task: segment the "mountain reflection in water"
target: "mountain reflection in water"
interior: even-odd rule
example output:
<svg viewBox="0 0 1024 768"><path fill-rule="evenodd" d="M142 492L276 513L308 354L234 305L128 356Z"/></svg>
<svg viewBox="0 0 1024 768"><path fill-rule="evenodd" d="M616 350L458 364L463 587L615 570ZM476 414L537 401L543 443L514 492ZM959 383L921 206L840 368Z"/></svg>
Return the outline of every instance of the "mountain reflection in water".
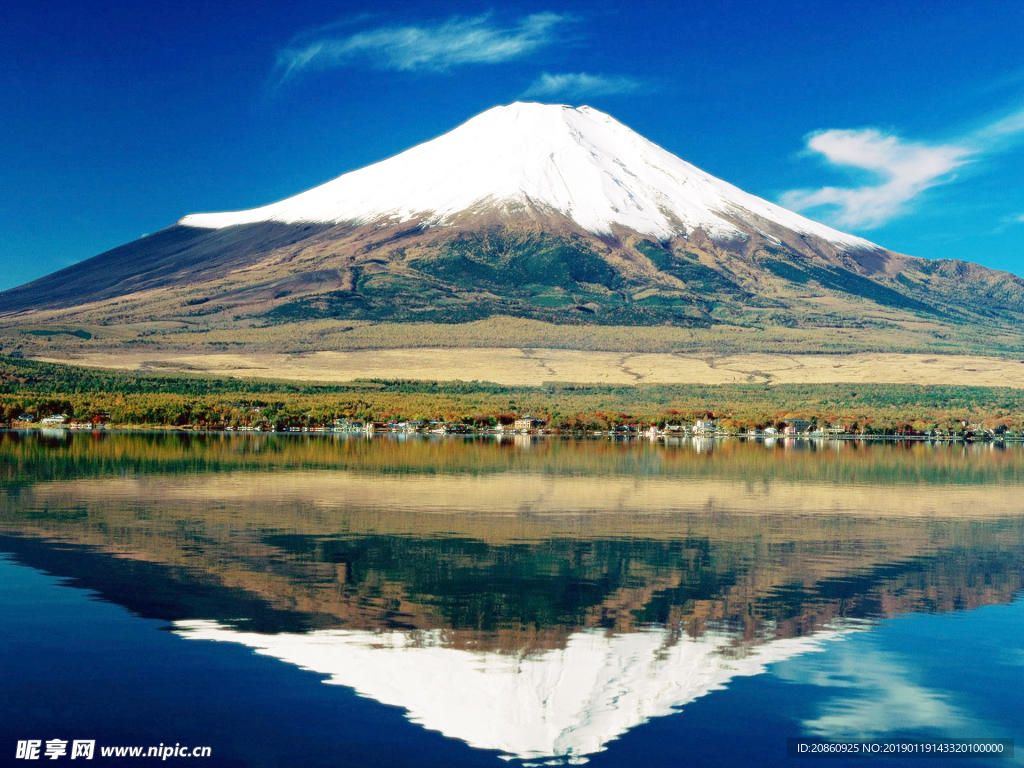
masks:
<svg viewBox="0 0 1024 768"><path fill-rule="evenodd" d="M375 700L404 708L412 721L473 745L523 759L560 757L580 762L643 721L671 712L738 677L760 674L766 665L825 647L883 618L903 613L960 611L1013 600L1022 588L1024 452L1019 446L729 442L690 444L535 441L342 439L271 436L65 435L62 440L0 432L0 550L35 568L57 574L143 616L168 621L182 638L236 643L319 674Z"/></svg>
<svg viewBox="0 0 1024 768"><path fill-rule="evenodd" d="M563 757L572 763L586 763L586 756L603 750L605 744L652 717L663 716L709 692L724 688L733 677L761 674L768 664L820 649L823 643L843 634L824 630L813 637L767 640L736 656L730 633L707 632L698 638L674 636L665 629L644 629L629 633L577 632L567 637L564 647L526 654L462 650L446 646L442 633L318 631L306 634L264 634L236 632L209 622L176 622L175 629L186 638L240 643L269 656L330 677L324 682L352 687L359 694L408 710L410 720L481 749L497 750L520 759Z"/></svg>

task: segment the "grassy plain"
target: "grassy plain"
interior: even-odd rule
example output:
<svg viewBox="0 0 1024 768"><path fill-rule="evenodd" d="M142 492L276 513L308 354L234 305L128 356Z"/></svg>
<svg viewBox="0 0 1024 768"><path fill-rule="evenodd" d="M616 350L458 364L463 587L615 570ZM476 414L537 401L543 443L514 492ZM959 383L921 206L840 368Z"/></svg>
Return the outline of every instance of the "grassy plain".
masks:
<svg viewBox="0 0 1024 768"><path fill-rule="evenodd" d="M316 382L340 382L380 378L399 378L434 381L484 381L510 386L539 386L545 383L660 384L761 384L857 383L980 386L1024 388L1024 360L983 356L885 353L835 354L733 354L637 353L525 348L487 348L465 349L439 347L286 354L251 352L223 353L176 353L135 350L124 352L83 352L71 355L38 358L45 361L124 370L203 373L223 377L253 377Z"/></svg>

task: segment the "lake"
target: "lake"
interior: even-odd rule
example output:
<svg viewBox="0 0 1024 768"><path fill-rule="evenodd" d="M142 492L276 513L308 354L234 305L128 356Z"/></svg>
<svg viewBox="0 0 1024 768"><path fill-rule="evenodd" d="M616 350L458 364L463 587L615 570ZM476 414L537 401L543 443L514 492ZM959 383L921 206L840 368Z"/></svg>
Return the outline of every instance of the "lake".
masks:
<svg viewBox="0 0 1024 768"><path fill-rule="evenodd" d="M0 433L0 764L30 764L16 756L26 741L53 741L95 741L94 764L130 765L124 757L103 759L101 746L210 747L208 759L169 756L166 762L224 766L793 765L786 740L1009 739L1023 735L1024 707L1024 448L1019 444L866 443L853 441L599 440L312 435L94 434L53 431ZM886 765L993 764L991 756L887 760ZM846 758L840 765L879 764L874 759Z"/></svg>

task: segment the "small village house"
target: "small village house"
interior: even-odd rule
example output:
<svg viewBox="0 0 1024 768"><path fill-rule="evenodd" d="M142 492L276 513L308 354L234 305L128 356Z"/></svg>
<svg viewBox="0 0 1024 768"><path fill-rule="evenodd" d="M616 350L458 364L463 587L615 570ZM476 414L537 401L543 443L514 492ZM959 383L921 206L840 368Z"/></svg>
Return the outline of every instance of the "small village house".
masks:
<svg viewBox="0 0 1024 768"><path fill-rule="evenodd" d="M542 428L546 423L544 420L527 415L523 415L515 420L514 425L514 431L520 433L533 431Z"/></svg>
<svg viewBox="0 0 1024 768"><path fill-rule="evenodd" d="M700 419L702 420L697 420L694 426L694 434L701 435L713 434L717 429L717 424L714 420L706 419Z"/></svg>

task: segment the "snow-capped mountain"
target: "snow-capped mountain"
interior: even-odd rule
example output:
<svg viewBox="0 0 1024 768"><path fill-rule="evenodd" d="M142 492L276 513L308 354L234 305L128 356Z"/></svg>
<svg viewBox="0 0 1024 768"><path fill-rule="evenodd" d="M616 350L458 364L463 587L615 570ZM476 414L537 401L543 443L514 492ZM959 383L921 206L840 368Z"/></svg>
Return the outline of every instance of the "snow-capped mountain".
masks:
<svg viewBox="0 0 1024 768"><path fill-rule="evenodd" d="M849 330L841 345L847 351L961 346L973 349L979 338L1002 350L1017 349L1024 315L1024 279L967 263L906 257L801 216L719 180L651 142L608 115L588 107L518 103L487 110L443 136L279 202L247 211L191 214L166 229L0 295L0 317L38 312L62 334L71 323L87 332L120 324L146 334L149 322L163 323L160 340L174 330L179 345L207 344L209 330L240 333L231 343L246 343L251 326L322 321L444 324L444 339L473 321L532 320L552 326L546 344L573 347L579 337L564 338L567 325L660 326L739 332L738 344L760 349L765 329L798 329L818 349L834 350L836 328ZM475 336L472 345L506 346L512 339L498 326L490 338ZM30 344L48 348L61 340L47 335ZM304 325L314 346L324 344L318 330ZM280 343L291 350L295 337L283 333ZM675 342L704 346L689 335ZM404 329L379 338L404 339Z"/></svg>
<svg viewBox="0 0 1024 768"><path fill-rule="evenodd" d="M744 236L737 221L770 236L762 227L765 221L842 246L873 250L879 247L865 240L833 229L750 194L707 173L654 144L610 116L593 108L518 102L488 110L441 137L277 203L246 211L187 215L178 222L185 226L217 228L261 222L341 224L403 223L415 220L427 224L451 223L460 216L496 210L510 212L526 209L562 214L593 234L611 234L616 226L661 239L688 234L698 228L715 237Z"/></svg>

